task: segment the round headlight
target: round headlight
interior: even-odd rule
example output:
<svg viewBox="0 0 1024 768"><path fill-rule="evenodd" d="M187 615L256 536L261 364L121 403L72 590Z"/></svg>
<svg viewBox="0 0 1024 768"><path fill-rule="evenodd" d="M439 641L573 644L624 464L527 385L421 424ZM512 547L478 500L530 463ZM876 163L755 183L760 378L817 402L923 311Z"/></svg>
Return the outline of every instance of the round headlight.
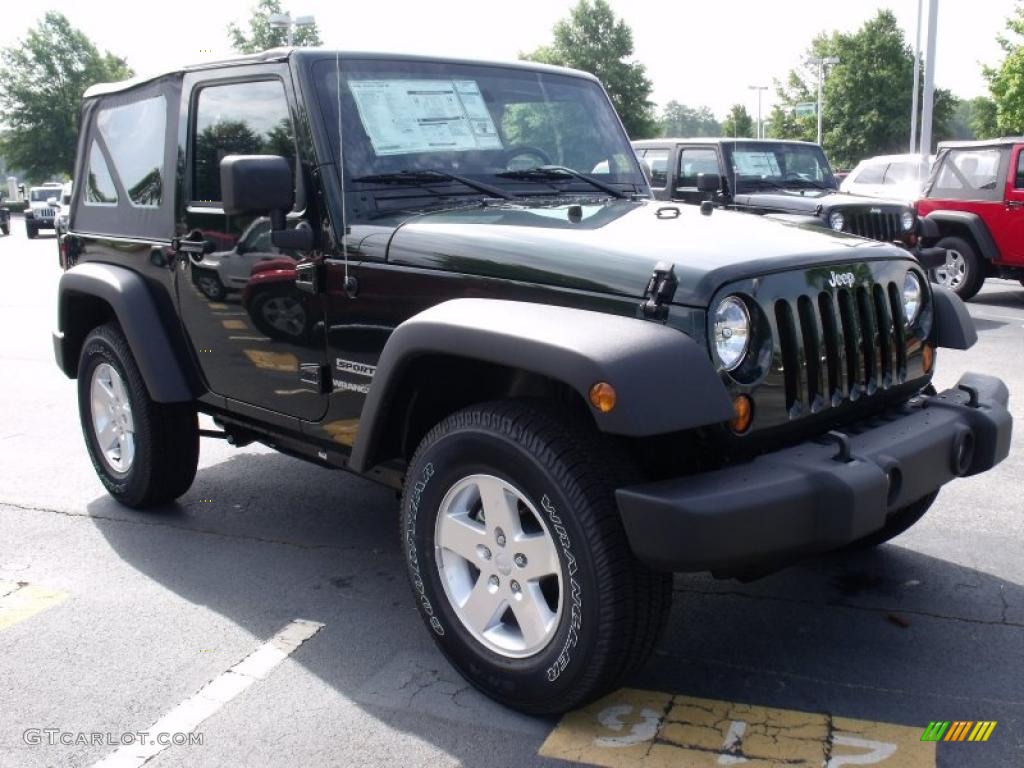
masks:
<svg viewBox="0 0 1024 768"><path fill-rule="evenodd" d="M725 370L733 370L741 363L749 345L750 320L748 311L743 301L734 295L721 300L714 313L714 327L713 331L715 350L719 360Z"/></svg>
<svg viewBox="0 0 1024 768"><path fill-rule="evenodd" d="M905 321L908 325L912 323L916 320L922 306L923 288L920 277L916 273L911 271L906 274L903 285L902 292L902 300L904 311Z"/></svg>
<svg viewBox="0 0 1024 768"><path fill-rule="evenodd" d="M845 225L845 218L842 212L836 211L831 213L828 220L831 228L836 231L842 231Z"/></svg>
<svg viewBox="0 0 1024 768"><path fill-rule="evenodd" d="M911 211L904 211L901 216L901 223L904 231L911 231L914 227L916 220L915 214Z"/></svg>

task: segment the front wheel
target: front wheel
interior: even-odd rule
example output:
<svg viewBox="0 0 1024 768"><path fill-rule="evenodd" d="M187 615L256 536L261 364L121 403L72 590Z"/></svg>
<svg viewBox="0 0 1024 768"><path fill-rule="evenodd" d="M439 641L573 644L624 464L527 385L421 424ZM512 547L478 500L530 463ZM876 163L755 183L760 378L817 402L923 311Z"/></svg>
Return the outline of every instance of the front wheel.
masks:
<svg viewBox="0 0 1024 768"><path fill-rule="evenodd" d="M5 237L10 234L10 228L9 223L4 223L0 224L0 230Z"/></svg>
<svg viewBox="0 0 1024 768"><path fill-rule="evenodd" d="M140 509L170 502L187 491L195 476L199 450L199 436L196 412L192 403L157 403L151 399L128 343L116 323L108 323L93 330L84 341L78 369L78 387L80 418L87 447L97 474L109 493L126 506Z"/></svg>
<svg viewBox="0 0 1024 768"><path fill-rule="evenodd" d="M935 246L947 250L946 264L931 270L931 280L950 289L966 302L975 296L981 288L985 280L984 266L973 244L961 237L943 237Z"/></svg>
<svg viewBox="0 0 1024 768"><path fill-rule="evenodd" d="M615 477L623 477L623 466L592 425L576 423L534 406L508 401L474 406L450 415L424 438L410 464L402 504L402 541L418 610L442 652L472 684L502 704L533 714L560 713L582 705L608 692L647 658L666 620L671 599L671 575L651 571L633 558L614 500Z"/></svg>
<svg viewBox="0 0 1024 768"><path fill-rule="evenodd" d="M38 229L34 226L30 224L26 224L26 233L28 239L35 239L38 233Z"/></svg>

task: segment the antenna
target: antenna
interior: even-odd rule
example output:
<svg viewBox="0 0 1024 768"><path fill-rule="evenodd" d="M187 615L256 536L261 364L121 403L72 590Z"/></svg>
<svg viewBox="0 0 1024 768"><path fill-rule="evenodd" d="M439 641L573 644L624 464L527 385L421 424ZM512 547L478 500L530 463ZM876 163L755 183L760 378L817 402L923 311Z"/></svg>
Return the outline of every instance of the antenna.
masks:
<svg viewBox="0 0 1024 768"><path fill-rule="evenodd" d="M349 297L354 296L353 284L349 275L348 236L350 230L347 220L345 166L343 157L344 147L342 109L342 85L340 61L340 51L336 50L336 78L337 82L336 97L339 147L337 157L339 178L340 180L342 217L341 224L341 246L344 263L344 287Z"/></svg>

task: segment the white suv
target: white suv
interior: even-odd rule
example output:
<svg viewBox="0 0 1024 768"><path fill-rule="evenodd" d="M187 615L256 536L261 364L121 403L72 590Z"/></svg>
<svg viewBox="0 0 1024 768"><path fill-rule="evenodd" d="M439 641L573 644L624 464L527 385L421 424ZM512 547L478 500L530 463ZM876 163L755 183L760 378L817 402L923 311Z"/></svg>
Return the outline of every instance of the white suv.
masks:
<svg viewBox="0 0 1024 768"><path fill-rule="evenodd" d="M63 185L58 182L51 182L38 187L32 187L29 191L28 207L25 211L25 220L26 232L29 239L34 239L40 229L54 229L56 213L55 202L60 201Z"/></svg>
<svg viewBox="0 0 1024 768"><path fill-rule="evenodd" d="M931 156L923 163L920 155L903 154L871 157L860 162L839 186L842 192L856 195L900 200L915 203L920 197L935 158Z"/></svg>

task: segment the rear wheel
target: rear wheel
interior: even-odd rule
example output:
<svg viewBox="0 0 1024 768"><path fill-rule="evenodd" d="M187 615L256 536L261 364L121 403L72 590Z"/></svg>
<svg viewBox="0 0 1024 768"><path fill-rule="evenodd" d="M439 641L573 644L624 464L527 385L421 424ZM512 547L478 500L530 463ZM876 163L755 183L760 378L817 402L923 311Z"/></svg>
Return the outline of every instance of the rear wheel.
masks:
<svg viewBox="0 0 1024 768"><path fill-rule="evenodd" d="M198 460L199 438L196 411L192 403L157 403L151 399L127 342L116 323L108 323L93 330L85 340L78 367L79 410L84 436L95 470L109 493L120 502L133 508L145 508L169 502L186 492L194 479Z"/></svg>
<svg viewBox="0 0 1024 768"><path fill-rule="evenodd" d="M473 685L503 704L534 714L563 712L582 705L609 691L648 657L666 621L671 599L672 575L651 571L632 556L614 500L615 480L623 478L623 464L595 429L520 401L476 405L449 416L423 439L410 465L402 505L402 539L417 607L442 652Z"/></svg>
<svg viewBox="0 0 1024 768"><path fill-rule="evenodd" d="M961 237L943 237L936 245L947 250L946 264L931 270L931 280L948 288L958 295L962 300L967 301L977 294L985 281L984 267L973 244Z"/></svg>

